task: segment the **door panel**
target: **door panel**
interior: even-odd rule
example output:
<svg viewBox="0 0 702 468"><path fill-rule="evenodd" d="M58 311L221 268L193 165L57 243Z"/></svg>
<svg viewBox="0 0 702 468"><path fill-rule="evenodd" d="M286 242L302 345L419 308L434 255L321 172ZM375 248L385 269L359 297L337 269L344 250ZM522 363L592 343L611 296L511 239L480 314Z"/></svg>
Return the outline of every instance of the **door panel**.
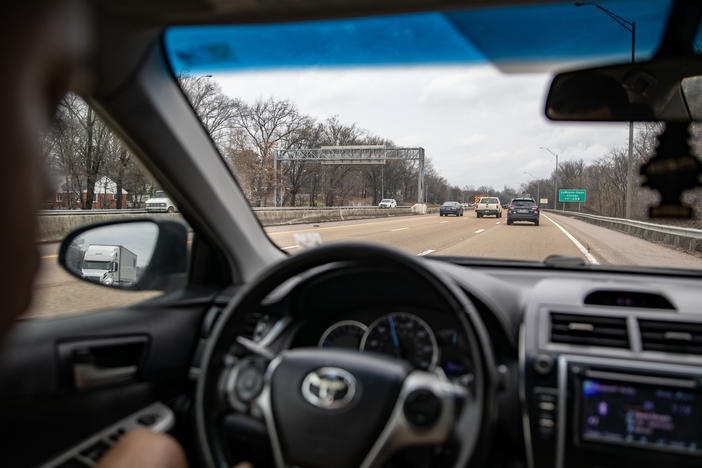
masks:
<svg viewBox="0 0 702 468"><path fill-rule="evenodd" d="M3 422L0 432L3 447L0 457L0 466L35 466L108 425L157 400L170 405L181 396L190 394L194 382L187 377L194 351L200 339L203 316L214 300L216 291L200 290L196 292L185 291L163 296L149 302L118 310L108 310L53 318L22 320L18 322L6 341L0 354L0 412ZM73 365L77 363L101 369L112 367L121 368L134 365L137 372L111 382L101 381L94 388L76 389Z"/></svg>

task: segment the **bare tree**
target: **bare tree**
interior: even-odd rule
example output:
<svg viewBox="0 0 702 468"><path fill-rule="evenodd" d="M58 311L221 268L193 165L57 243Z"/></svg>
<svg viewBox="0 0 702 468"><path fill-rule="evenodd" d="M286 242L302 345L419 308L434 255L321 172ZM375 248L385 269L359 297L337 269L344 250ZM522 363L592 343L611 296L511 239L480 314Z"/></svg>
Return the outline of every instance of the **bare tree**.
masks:
<svg viewBox="0 0 702 468"><path fill-rule="evenodd" d="M82 202L82 209L91 209L95 185L111 149L111 141L114 137L107 127L97 115L94 110L76 95L69 93L63 99L58 109L57 118L59 122L57 139L61 148L61 158L66 173L78 178L78 194L84 186L86 195Z"/></svg>
<svg viewBox="0 0 702 468"><path fill-rule="evenodd" d="M313 125L312 119L299 113L295 106L289 101L278 101L270 98L266 100L260 100L251 105L243 104L239 107L233 122L237 128L242 129L248 137L251 148L256 152L258 159L256 170L252 175L251 188L252 203L261 206L266 202L273 188L273 150L278 149L288 149L299 143L304 137L304 129ZM280 174L276 174L275 179L280 180Z"/></svg>
<svg viewBox="0 0 702 468"><path fill-rule="evenodd" d="M220 86L210 76L180 75L178 78L181 86L198 116L219 150L223 150L229 138L229 133L232 129L235 119L239 112L240 102L223 94Z"/></svg>

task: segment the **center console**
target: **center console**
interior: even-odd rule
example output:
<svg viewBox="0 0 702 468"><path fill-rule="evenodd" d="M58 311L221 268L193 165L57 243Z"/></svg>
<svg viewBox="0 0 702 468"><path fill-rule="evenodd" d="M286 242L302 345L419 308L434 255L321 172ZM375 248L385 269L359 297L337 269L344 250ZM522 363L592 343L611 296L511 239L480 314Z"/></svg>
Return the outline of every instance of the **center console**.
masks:
<svg viewBox="0 0 702 468"><path fill-rule="evenodd" d="M702 340L702 320L695 316L683 316L675 312L591 307L567 307L542 304L527 311L520 338L521 396L528 465L532 467L595 467L702 466Z"/></svg>

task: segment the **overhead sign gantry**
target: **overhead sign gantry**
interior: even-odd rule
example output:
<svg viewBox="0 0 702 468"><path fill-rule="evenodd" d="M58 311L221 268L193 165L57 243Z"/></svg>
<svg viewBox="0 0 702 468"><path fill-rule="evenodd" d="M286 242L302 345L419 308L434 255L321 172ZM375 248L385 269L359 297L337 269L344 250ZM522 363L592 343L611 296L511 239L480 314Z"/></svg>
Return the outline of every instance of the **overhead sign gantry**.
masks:
<svg viewBox="0 0 702 468"><path fill-rule="evenodd" d="M349 146L324 146L317 148L285 149L274 149L274 206L277 206L277 168L279 162L286 162L319 163L323 165L383 165L389 160L418 161L418 203L424 203L424 149L420 147L407 148L391 147L380 145L353 145Z"/></svg>

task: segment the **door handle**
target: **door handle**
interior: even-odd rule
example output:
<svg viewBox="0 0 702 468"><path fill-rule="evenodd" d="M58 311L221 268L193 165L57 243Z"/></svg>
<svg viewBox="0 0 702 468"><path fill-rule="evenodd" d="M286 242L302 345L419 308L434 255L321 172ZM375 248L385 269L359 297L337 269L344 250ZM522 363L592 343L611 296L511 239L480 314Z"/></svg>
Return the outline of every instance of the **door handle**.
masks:
<svg viewBox="0 0 702 468"><path fill-rule="evenodd" d="M85 389L97 386L106 385L128 381L134 378L137 372L137 365L132 365L113 367L105 367L87 363L78 363L73 365L74 383L76 389Z"/></svg>
<svg viewBox="0 0 702 468"><path fill-rule="evenodd" d="M68 390L84 390L107 385L127 383L138 379L146 358L149 342L148 335L129 335L118 337L98 337L63 341L57 344L57 352L59 359L59 374L61 386Z"/></svg>

